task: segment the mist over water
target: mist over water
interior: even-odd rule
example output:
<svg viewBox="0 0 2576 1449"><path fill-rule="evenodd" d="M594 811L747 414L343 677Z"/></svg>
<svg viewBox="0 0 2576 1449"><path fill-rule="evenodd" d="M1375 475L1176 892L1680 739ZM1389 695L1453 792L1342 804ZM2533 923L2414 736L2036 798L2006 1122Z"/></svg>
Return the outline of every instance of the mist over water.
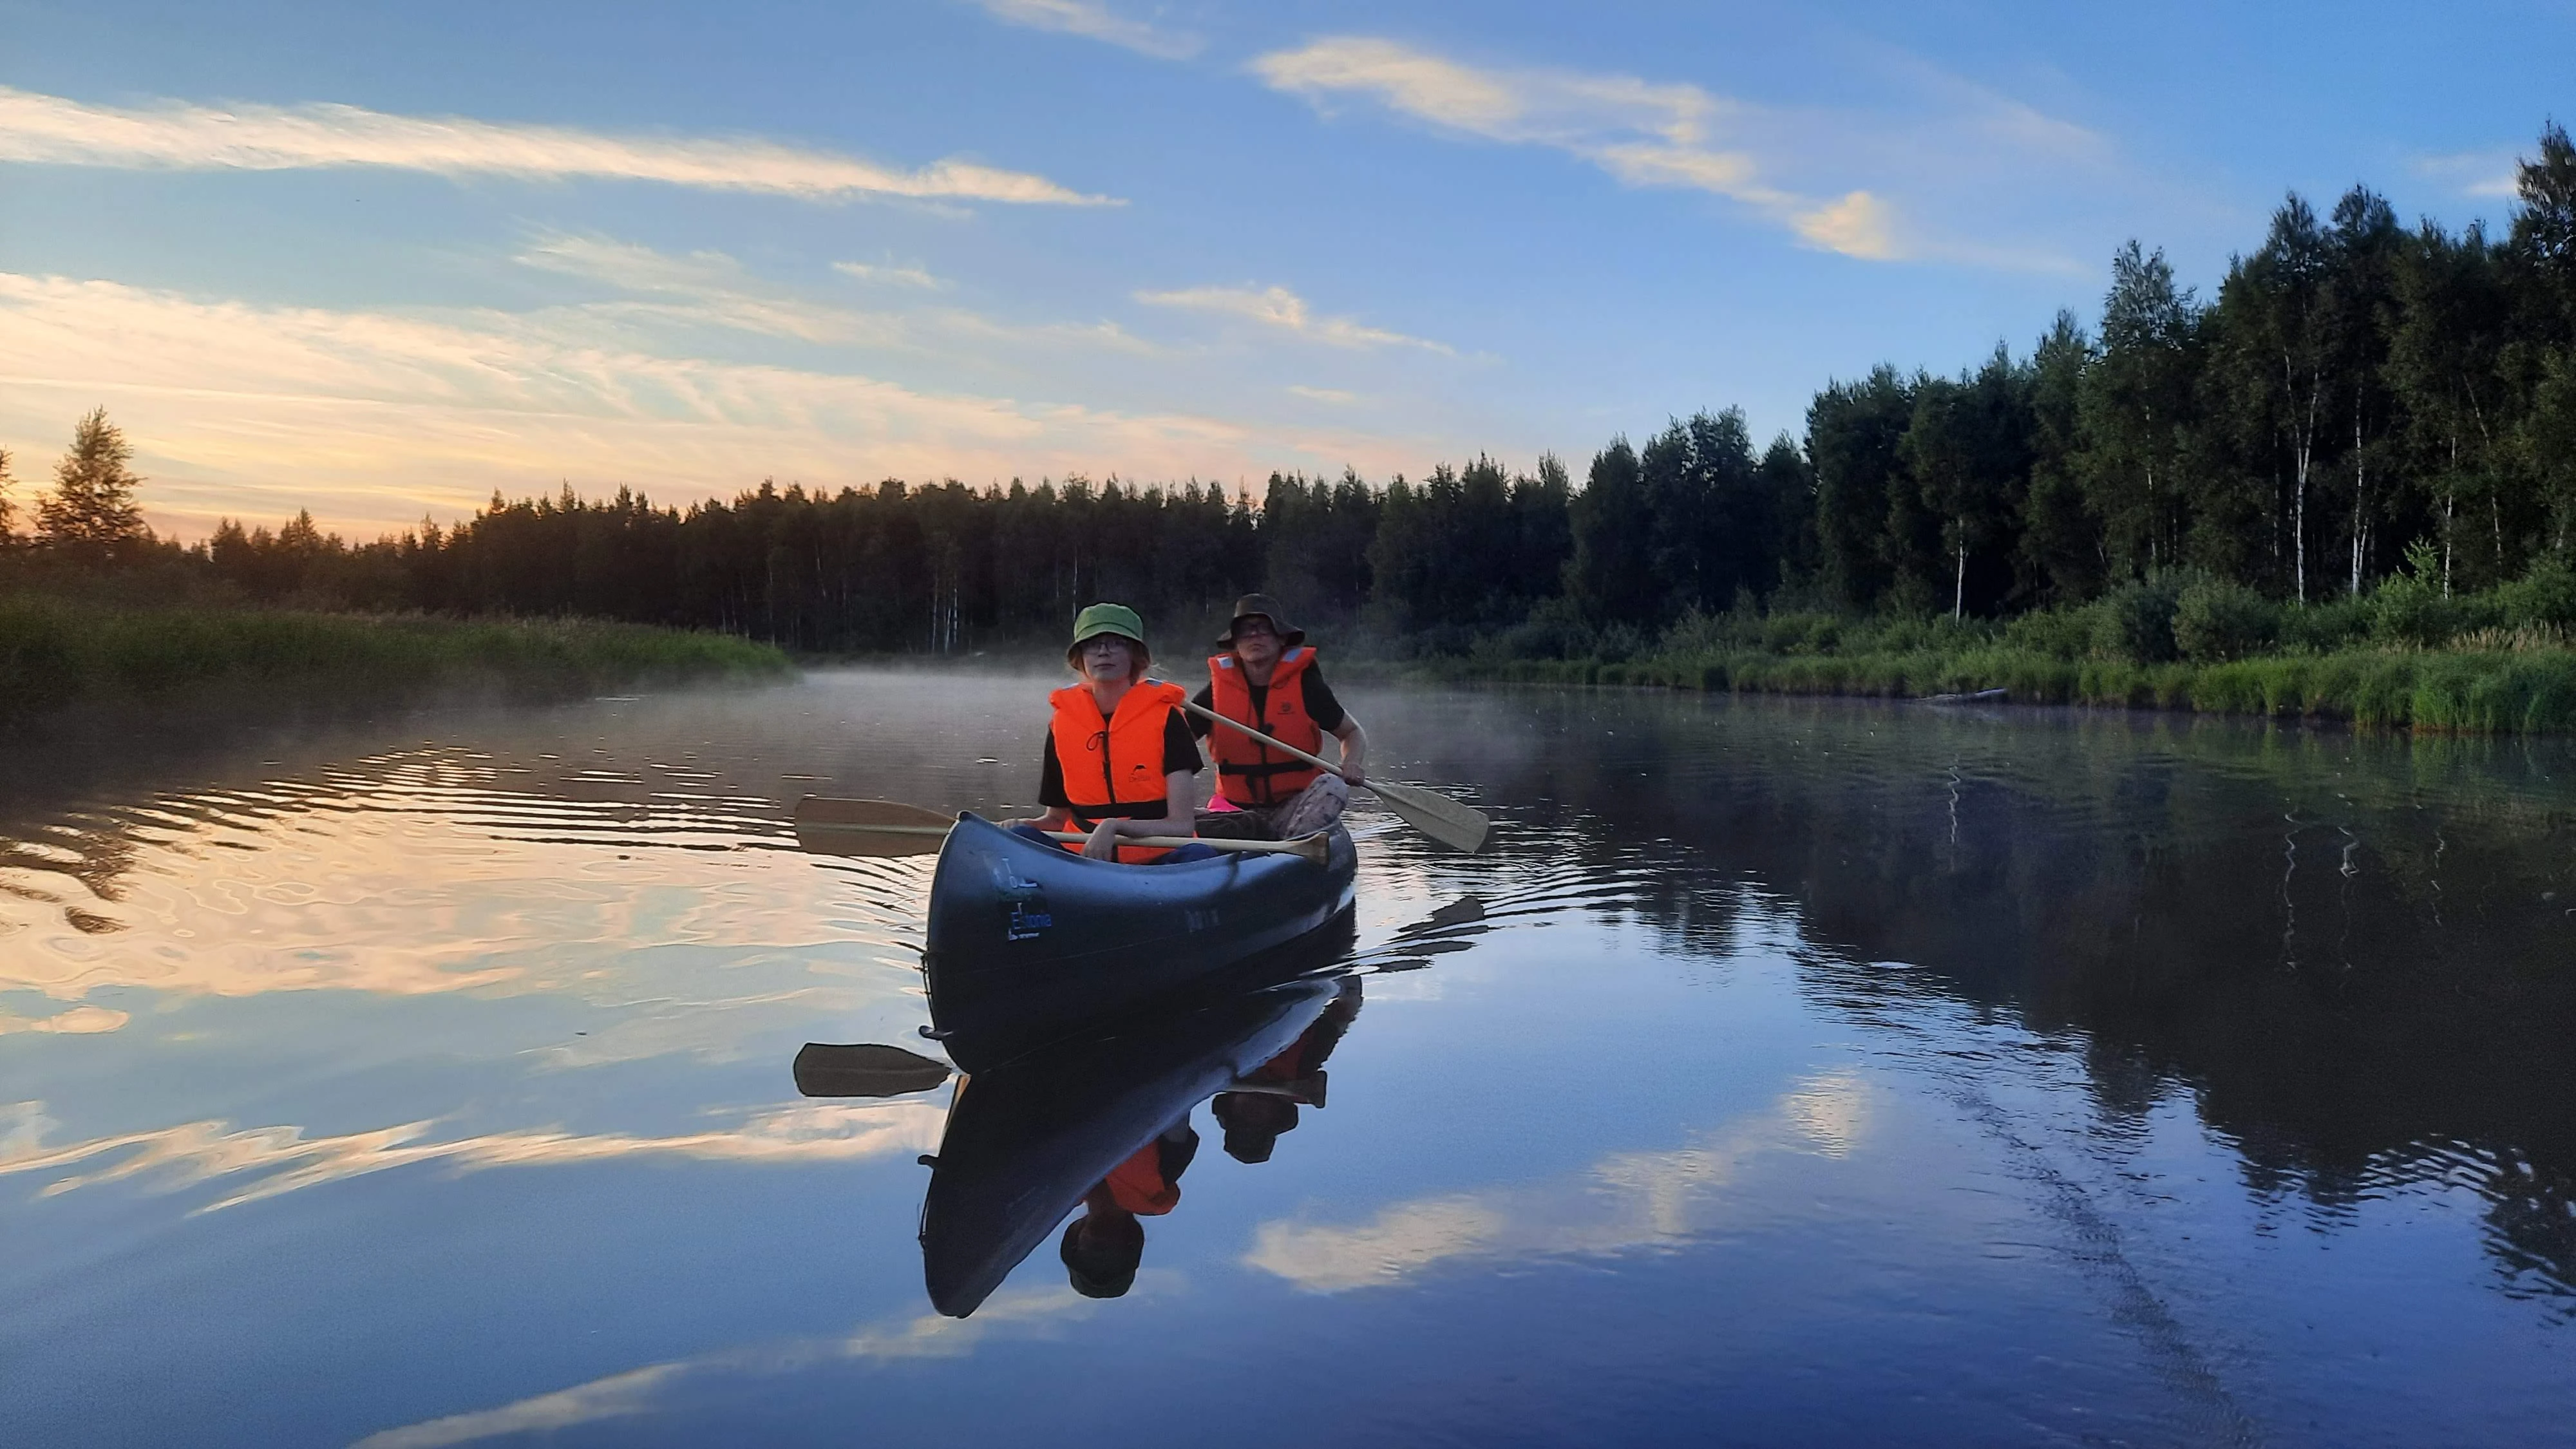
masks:
<svg viewBox="0 0 2576 1449"><path fill-rule="evenodd" d="M994 813L1030 807L1048 679L929 670L821 671L790 687L14 747L0 771L0 1355L0 1438L13 1443L990 1442L2567 1443L2576 1309L2576 753L2564 744L2366 737L2160 717L1606 692L1341 687L1387 776L1458 787L1498 821L1486 855L1450 856L1362 805L1356 937L1322 1096L1246 1162L1204 1102L1189 1117L1203 1139L1123 1298L1077 1295L1050 1233L967 1318L934 1311L915 1234L954 1088L880 1100L798 1097L788 1065L804 1041L927 1043L915 953L931 862L805 856L786 821L801 794L868 795Z"/></svg>

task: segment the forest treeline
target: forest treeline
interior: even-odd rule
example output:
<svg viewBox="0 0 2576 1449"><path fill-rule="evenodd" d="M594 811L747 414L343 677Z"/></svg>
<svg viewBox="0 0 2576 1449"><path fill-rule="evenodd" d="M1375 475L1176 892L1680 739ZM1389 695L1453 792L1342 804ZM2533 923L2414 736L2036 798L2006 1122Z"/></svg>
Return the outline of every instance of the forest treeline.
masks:
<svg viewBox="0 0 2576 1449"><path fill-rule="evenodd" d="M576 615L727 630L809 650L956 652L1052 636L1083 602L1112 597L1173 618L1205 619L1240 591L1265 587L1302 615L1445 654L1510 631L1534 654L1578 652L1608 631L1649 640L1687 618L1758 609L1993 620L2093 600L2152 579L2211 579L2280 602L2315 604L2370 593L2394 575L2448 598L2568 564L2576 515L2576 145L2554 124L2516 170L2517 202L2503 232L2402 224L2385 198L2359 185L2321 210L2293 193L2207 299L2181 284L2161 253L2132 243L2118 253L2098 320L2063 312L2025 355L2004 348L1952 377L1887 368L1829 384L1810 404L1804 434L1757 446L1739 410L1708 411L1596 452L1579 481L1552 455L1519 472L1485 458L1386 483L1274 474L1258 497L1198 483L1153 487L1072 478L978 489L951 482L824 491L776 485L675 509L636 496L502 499L460 522L351 545L301 517L274 531L229 522L190 549L152 540L133 511L129 451L102 413L83 419L51 492L19 520L0 482L0 537L20 559L165 571L248 600L396 611Z"/></svg>

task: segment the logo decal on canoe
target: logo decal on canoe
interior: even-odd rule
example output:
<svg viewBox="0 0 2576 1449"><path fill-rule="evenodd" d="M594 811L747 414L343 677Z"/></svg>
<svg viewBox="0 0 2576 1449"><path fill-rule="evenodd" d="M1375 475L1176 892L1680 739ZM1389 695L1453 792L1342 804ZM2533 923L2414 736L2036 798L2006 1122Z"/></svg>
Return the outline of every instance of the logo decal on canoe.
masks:
<svg viewBox="0 0 2576 1449"><path fill-rule="evenodd" d="M1002 914L1005 939L1013 942L1034 939L1052 926L1052 916L1043 889L1038 882L1017 878L1015 874L1006 873L999 901Z"/></svg>

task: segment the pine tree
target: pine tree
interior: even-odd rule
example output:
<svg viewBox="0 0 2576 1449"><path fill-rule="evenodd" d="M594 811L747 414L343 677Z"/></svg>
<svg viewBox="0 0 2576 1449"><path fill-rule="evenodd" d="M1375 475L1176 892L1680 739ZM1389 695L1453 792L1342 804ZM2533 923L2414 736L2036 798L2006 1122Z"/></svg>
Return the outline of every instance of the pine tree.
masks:
<svg viewBox="0 0 2576 1449"><path fill-rule="evenodd" d="M41 536L53 547L95 559L111 556L149 536L133 496L142 480L131 471L132 446L99 407L78 421L71 448L58 465L54 493L39 503L37 515Z"/></svg>
<svg viewBox="0 0 2576 1449"><path fill-rule="evenodd" d="M6 548L15 541L14 527L15 505L10 496L10 489L14 480L10 471L11 456L6 449L0 449L0 548Z"/></svg>
<svg viewBox="0 0 2576 1449"><path fill-rule="evenodd" d="M1638 454L1623 436L1594 457L1586 487L1568 501L1573 554L1565 566L1565 591L1588 622L1642 625L1653 624L1660 607L1650 552L1651 514Z"/></svg>
<svg viewBox="0 0 2576 1449"><path fill-rule="evenodd" d="M2071 311L2061 310L2031 356L2033 424L2031 478L2024 511L2018 588L2025 595L2048 603L2073 603L2092 597L2102 582L2107 556L2101 524L2092 512L2075 467L2082 451L2081 412L2084 377L2093 360L2092 343Z"/></svg>
<svg viewBox="0 0 2576 1449"><path fill-rule="evenodd" d="M1812 400L1807 415L1807 457L1813 473L1820 584L1837 603L1856 608L1875 607L1895 580L1888 535L1892 513L1906 482L1898 450L1915 405L1914 384L1883 365L1860 381L1831 383Z"/></svg>

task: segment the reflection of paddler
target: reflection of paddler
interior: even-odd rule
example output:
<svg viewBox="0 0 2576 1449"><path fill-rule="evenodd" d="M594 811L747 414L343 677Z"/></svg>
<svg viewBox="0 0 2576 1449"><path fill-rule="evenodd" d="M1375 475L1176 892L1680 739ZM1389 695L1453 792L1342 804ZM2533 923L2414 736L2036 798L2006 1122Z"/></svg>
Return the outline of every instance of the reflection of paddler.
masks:
<svg viewBox="0 0 2576 1449"><path fill-rule="evenodd" d="M1344 977L1339 993L1323 1014L1291 1046L1239 1080L1255 1090L1236 1090L1218 1094L1210 1103L1211 1113L1224 1129L1224 1151L1239 1161L1253 1165L1270 1160L1278 1137L1298 1126L1300 1103L1322 1107L1325 1095L1324 1064L1350 1027L1362 1005L1362 987L1358 977Z"/></svg>
<svg viewBox="0 0 2576 1449"><path fill-rule="evenodd" d="M1084 1214L1069 1222L1060 1244L1060 1255L1076 1291L1090 1298L1116 1298L1129 1291L1141 1260L1145 1236L1139 1217L1167 1215L1180 1201L1179 1178L1194 1158L1200 1139L1185 1117L1121 1162L1083 1196Z"/></svg>

